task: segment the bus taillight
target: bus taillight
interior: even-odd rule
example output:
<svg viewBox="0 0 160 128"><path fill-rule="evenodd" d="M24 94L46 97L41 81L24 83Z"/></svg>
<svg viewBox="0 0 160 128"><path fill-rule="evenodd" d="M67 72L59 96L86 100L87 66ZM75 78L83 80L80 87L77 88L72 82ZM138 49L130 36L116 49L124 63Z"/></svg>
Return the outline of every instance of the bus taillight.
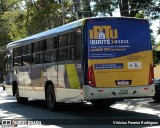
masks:
<svg viewBox="0 0 160 128"><path fill-rule="evenodd" d="M154 66L150 64L149 77L148 85L149 83L149 85L153 84L154 80Z"/></svg>
<svg viewBox="0 0 160 128"><path fill-rule="evenodd" d="M88 69L88 75L87 73L88 82L89 86L96 87L95 79L94 75L93 66L92 64Z"/></svg>

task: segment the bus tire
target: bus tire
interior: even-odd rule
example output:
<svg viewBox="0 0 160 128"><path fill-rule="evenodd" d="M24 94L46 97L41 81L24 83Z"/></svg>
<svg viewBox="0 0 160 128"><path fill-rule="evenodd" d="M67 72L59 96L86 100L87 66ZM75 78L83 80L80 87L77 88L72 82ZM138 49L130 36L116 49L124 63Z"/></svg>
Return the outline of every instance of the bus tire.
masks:
<svg viewBox="0 0 160 128"><path fill-rule="evenodd" d="M28 102L28 98L24 97L20 97L19 92L18 85L16 88L16 97L17 103L24 104Z"/></svg>
<svg viewBox="0 0 160 128"><path fill-rule="evenodd" d="M47 96L46 94L47 97L46 98L47 106L50 111L56 111L56 107L57 105L56 100L55 93L53 85L50 84L47 88Z"/></svg>

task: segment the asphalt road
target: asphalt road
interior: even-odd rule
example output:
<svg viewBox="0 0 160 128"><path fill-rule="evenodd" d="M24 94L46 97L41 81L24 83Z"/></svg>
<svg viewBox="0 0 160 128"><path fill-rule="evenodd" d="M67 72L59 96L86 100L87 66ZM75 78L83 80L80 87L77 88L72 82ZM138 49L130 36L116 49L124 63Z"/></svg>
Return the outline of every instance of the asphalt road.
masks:
<svg viewBox="0 0 160 128"><path fill-rule="evenodd" d="M39 128L44 127L54 127L59 128L63 127L68 128L73 127L86 128L90 127L94 128L105 127L103 128L110 127L119 127L121 128L126 127L133 128L131 127L159 128L160 126L160 103L155 102L152 98L128 99L123 102L118 102L110 107L103 109L97 109L93 107L91 103L87 102L88 103L72 103L60 104L57 112L52 112L48 110L44 101L30 99L30 101L26 104L17 104L15 97L7 96L6 92L0 87L0 115L1 123L6 123L6 121L11 121L12 123L15 121L19 123L16 127L30 128L39 126ZM7 127L6 124L1 127ZM157 123L159 123L159 125L153 125ZM28 123L33 124L32 126ZM147 125L142 125L144 123Z"/></svg>

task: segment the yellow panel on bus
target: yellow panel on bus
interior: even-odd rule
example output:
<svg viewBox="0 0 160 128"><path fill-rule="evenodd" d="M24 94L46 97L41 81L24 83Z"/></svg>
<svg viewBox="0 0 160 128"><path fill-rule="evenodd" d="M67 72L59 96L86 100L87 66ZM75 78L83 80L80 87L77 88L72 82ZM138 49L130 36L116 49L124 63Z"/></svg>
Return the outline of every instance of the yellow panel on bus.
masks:
<svg viewBox="0 0 160 128"><path fill-rule="evenodd" d="M147 52L142 52L134 54L129 55L127 56L110 59L96 60L90 60L88 61L89 65L88 65L89 67L93 65L94 74L96 85L96 87L110 87L133 86L148 85L149 71L150 67L151 66L149 65L153 63L149 60L152 60L152 52L150 51L145 51Z"/></svg>

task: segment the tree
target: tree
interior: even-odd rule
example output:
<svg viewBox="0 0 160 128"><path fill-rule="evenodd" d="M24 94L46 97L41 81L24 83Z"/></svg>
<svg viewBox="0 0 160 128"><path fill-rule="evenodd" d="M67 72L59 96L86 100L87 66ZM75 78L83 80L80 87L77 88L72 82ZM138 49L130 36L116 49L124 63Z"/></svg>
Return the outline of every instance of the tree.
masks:
<svg viewBox="0 0 160 128"><path fill-rule="evenodd" d="M73 10L74 10L76 15L76 19L79 19L87 17L92 17L93 15L90 4L91 0L73 0L72 6L73 4Z"/></svg>
<svg viewBox="0 0 160 128"><path fill-rule="evenodd" d="M95 4L96 3L93 10L94 11L94 15L98 15L99 12L102 16L104 16L108 15L112 16L112 13L114 9L118 7L118 5L117 0L94 0Z"/></svg>
<svg viewBox="0 0 160 128"><path fill-rule="evenodd" d="M155 36L154 38L153 34L151 34L151 41L152 45L155 45Z"/></svg>
<svg viewBox="0 0 160 128"><path fill-rule="evenodd" d="M154 50L153 49L154 61L154 65L158 64L160 61L160 51Z"/></svg>
<svg viewBox="0 0 160 128"><path fill-rule="evenodd" d="M138 18L144 18L144 11L140 11L136 13L135 17Z"/></svg>
<svg viewBox="0 0 160 128"><path fill-rule="evenodd" d="M58 16L60 12L56 10L58 9L56 8L60 8L60 4L54 4L56 3L52 1L52 2L48 0L41 0L33 1L35 0L30 0L26 2L26 7L27 13L26 20L27 18L26 26L28 34L28 36L31 35L38 33L51 28L57 25L52 22L52 21L56 19L58 19L58 17L56 16Z"/></svg>
<svg viewBox="0 0 160 128"><path fill-rule="evenodd" d="M121 16L134 17L135 17L137 13L141 10L143 10L148 7L149 3L150 4L152 0L146 0L148 1L144 0L139 0L141 1L137 0L118 0L119 8L120 8Z"/></svg>
<svg viewBox="0 0 160 128"><path fill-rule="evenodd" d="M28 0L26 3L27 17L26 28L27 26L28 35L32 35L49 29L59 26L63 24L62 9L62 1L56 2L52 0ZM70 17L66 16L70 14L72 17L71 12L71 3L66 1L67 2L63 1L65 15L64 20L65 18L65 23L71 22L70 21ZM75 18L72 18L71 21L75 20Z"/></svg>
<svg viewBox="0 0 160 128"><path fill-rule="evenodd" d="M20 6L18 6L21 1L19 0L1 0L0 3L1 7L0 5L1 8L0 9L1 10L0 17L0 23L1 21L0 28L0 46L4 46L5 45L12 40L12 39L11 35L10 35L12 31L11 29L12 27L10 26L13 26L9 23L13 22L11 23L13 24L15 16L16 15L14 15L18 8L20 8ZM15 12L12 11L14 10Z"/></svg>
<svg viewBox="0 0 160 128"><path fill-rule="evenodd" d="M93 15L93 13L92 13L90 4L91 0L82 0L82 5L81 3L82 9L82 11L81 12L83 17L92 17Z"/></svg>

